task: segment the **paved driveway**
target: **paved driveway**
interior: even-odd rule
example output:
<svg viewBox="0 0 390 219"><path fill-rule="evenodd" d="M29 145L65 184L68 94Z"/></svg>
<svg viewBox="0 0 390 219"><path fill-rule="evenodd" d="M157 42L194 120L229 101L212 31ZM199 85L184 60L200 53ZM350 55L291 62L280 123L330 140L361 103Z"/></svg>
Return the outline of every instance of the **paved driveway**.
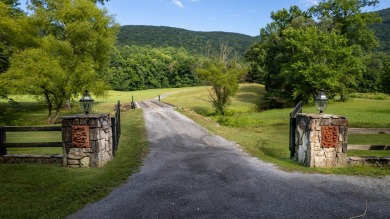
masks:
<svg viewBox="0 0 390 219"><path fill-rule="evenodd" d="M271 164L265 163L244 153L238 146L220 137L211 135L205 130L186 117L169 108L150 108L144 110L151 152L146 158L140 172L129 177L127 183L113 191L110 195L96 203L89 205L68 218L207 218L351 218L365 213L367 202L367 210L364 218L390 218L390 176L380 178L358 177L293 173L287 173L279 170Z"/></svg>

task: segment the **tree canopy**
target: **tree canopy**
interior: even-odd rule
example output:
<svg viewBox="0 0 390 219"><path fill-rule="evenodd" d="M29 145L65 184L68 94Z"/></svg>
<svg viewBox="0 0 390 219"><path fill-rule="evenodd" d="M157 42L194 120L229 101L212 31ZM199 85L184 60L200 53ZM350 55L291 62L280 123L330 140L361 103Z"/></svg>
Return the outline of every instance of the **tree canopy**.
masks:
<svg viewBox="0 0 390 219"><path fill-rule="evenodd" d="M196 69L197 74L209 85L212 87L209 93L209 97L215 110L217 114L224 115L226 114L226 109L230 104L230 98L235 95L239 87L239 82L244 76L247 72L246 67L239 64L235 58L230 56L231 50L226 43L221 43L220 48L219 56L216 56L203 60L201 66Z"/></svg>
<svg viewBox="0 0 390 219"><path fill-rule="evenodd" d="M67 0L48 0L44 1L33 1L30 5L31 14L22 16L32 31L33 45L23 47L17 46L19 51L11 57L11 64L8 70L1 77L6 89L19 93L32 95L39 99L43 99L49 107L49 122L53 123L58 116L61 108L67 100L80 94L87 87L96 95L103 95L107 87L105 82L101 78L108 64L110 50L114 45L118 28L112 17L108 15L106 10L100 9L90 0L81 0L77 1ZM17 37L14 32L10 31L11 36ZM55 114L51 113L54 108ZM11 21L15 21L11 16Z"/></svg>
<svg viewBox="0 0 390 219"><path fill-rule="evenodd" d="M318 5L314 6L307 11L302 11L296 6L292 6L289 10L285 9L270 14L273 21L261 30L260 41L252 45L246 54L246 59L251 65L250 73L251 77L266 85L267 92L276 92L280 95L295 102L302 100L306 102L316 95L320 88L324 88L331 97L339 94L344 98L350 89L357 90L364 74L367 70L364 60L364 56L369 56L378 45L378 41L369 26L380 20L376 13L362 13L364 7L374 6L379 1L357 0L322 0Z"/></svg>

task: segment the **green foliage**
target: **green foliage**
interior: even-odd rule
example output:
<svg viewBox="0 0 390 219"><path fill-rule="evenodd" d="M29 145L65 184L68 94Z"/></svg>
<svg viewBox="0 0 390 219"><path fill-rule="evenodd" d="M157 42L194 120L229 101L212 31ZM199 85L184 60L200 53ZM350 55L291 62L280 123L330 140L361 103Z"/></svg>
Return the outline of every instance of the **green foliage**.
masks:
<svg viewBox="0 0 390 219"><path fill-rule="evenodd" d="M260 41L254 44L246 53L246 59L251 65L251 78L265 84L267 91L271 92L276 90L284 97L288 97L295 102L303 101L307 102L315 96L320 88L324 88L330 97L340 95L342 100L346 99L348 92L352 90L381 90L380 78L382 77L374 74L381 74L381 65L369 52L378 46L378 41L368 26L381 20L376 13L362 13L363 8L376 5L379 1L351 0L322 0L318 5L314 6L307 11L302 11L295 5L288 10L284 9L270 14L273 21L261 30Z"/></svg>
<svg viewBox="0 0 390 219"><path fill-rule="evenodd" d="M117 26L114 22L113 18L107 15L107 11L100 9L90 0L73 1L69 0L49 0L45 1L32 1L29 7L31 14L23 17L27 20L29 27L34 29L36 34L34 38L36 45L23 48L17 47L21 50L11 58L11 67L2 77L3 84L7 89L17 93L33 95L38 99L44 100L48 107L49 115L48 123L53 123L58 117L60 111L66 100L76 96L87 87L96 95L104 95L107 87L104 81L100 78L107 66L109 59L109 51L114 46ZM11 31L11 37L17 34Z"/></svg>
<svg viewBox="0 0 390 219"><path fill-rule="evenodd" d="M390 54L390 8L382 10L376 12L382 19L382 23L376 23L371 25L371 26L379 40L380 40L380 46L377 50L385 53Z"/></svg>
<svg viewBox="0 0 390 219"><path fill-rule="evenodd" d="M382 84L383 92L388 93L386 94L390 94L390 62L387 62L385 67L382 79Z"/></svg>
<svg viewBox="0 0 390 219"><path fill-rule="evenodd" d="M362 13L362 9L366 7L375 7L379 2L379 0L322 0L319 4L311 8L310 11L315 17L321 20L321 22L327 23L328 27L337 30L342 35L346 37L349 45L359 45L366 51L371 51L379 46L379 41L375 36L374 31L369 28L369 25L381 22L381 20L377 13L373 12L367 13Z"/></svg>
<svg viewBox="0 0 390 219"><path fill-rule="evenodd" d="M154 48L167 47L183 48L193 54L201 55L210 57L217 54L210 54L219 50L219 46L221 41L229 43L234 52L241 56L250 46L253 43L257 40L257 37L253 37L242 34L222 32L203 32L191 31L183 29L170 27L163 27L139 25L125 25L127 26L122 26L118 35L118 46L123 46L127 45L144 46L150 45Z"/></svg>
<svg viewBox="0 0 390 219"><path fill-rule="evenodd" d="M24 14L17 7L19 3L17 1L12 0L8 1L0 1L0 61L0 73L5 72L9 67L9 59L13 53L21 49L31 46L36 45L36 40L35 38L37 34L28 22L28 17Z"/></svg>
<svg viewBox="0 0 390 219"><path fill-rule="evenodd" d="M202 66L196 69L197 74L209 84L213 88L210 92L209 97L215 109L217 114L226 115L226 108L230 103L230 98L235 95L239 87L238 84L240 80L247 72L246 68L240 65L234 60L228 60L221 57L219 58L221 59L209 60L204 61Z"/></svg>
<svg viewBox="0 0 390 219"><path fill-rule="evenodd" d="M177 49L172 47L162 48L153 48L149 46L144 47L134 46L125 46L121 48L113 50L111 54L111 58L110 67L107 76L107 81L109 81L113 89L117 90L126 91L149 89L159 88L176 87L195 86L200 84L201 82L198 77L193 73L198 61L198 58L190 54L183 48Z"/></svg>
<svg viewBox="0 0 390 219"><path fill-rule="evenodd" d="M320 89L324 88L329 97L333 97L337 94L345 95L346 91L345 88L356 88L356 80L360 79L363 68L360 57L360 48L356 46L347 46L347 39L337 33L324 31L315 26L310 26L304 29L287 28L283 33L286 47L294 51L287 63L282 66L281 74L284 79L285 87L292 87L287 91L292 92L294 100L303 100L306 102L310 99L315 97Z"/></svg>

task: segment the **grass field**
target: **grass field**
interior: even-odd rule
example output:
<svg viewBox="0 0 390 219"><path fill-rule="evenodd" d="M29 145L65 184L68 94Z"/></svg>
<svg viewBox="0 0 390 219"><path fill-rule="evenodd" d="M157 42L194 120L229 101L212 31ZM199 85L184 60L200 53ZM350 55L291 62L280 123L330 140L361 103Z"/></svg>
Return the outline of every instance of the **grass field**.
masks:
<svg viewBox="0 0 390 219"><path fill-rule="evenodd" d="M63 218L81 208L85 205L91 202L96 201L105 196L113 189L125 181L131 173L137 171L143 157L147 152L146 134L141 109L122 113L122 134L119 147L115 159L111 161L105 166L101 168L79 169L73 169L65 168L56 164L0 164L0 218Z"/></svg>

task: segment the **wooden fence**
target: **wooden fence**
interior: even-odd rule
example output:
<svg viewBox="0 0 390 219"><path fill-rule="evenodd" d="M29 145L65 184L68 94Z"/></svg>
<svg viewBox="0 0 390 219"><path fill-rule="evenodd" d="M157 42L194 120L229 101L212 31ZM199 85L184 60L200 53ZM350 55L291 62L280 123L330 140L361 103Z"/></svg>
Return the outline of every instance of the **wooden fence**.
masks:
<svg viewBox="0 0 390 219"><path fill-rule="evenodd" d="M62 142L50 142L18 143L10 143L6 141L6 132L19 132L48 131L62 131L62 126L47 126L25 127L20 126L16 127L9 126L5 127L0 126L0 156L7 155L7 148L33 147L62 147ZM120 102L119 100L115 106L115 117L111 118L112 126L112 133L113 153L115 154L116 150L118 149L121 132L120 106Z"/></svg>
<svg viewBox="0 0 390 219"><path fill-rule="evenodd" d="M348 130L348 134L390 134L390 128L349 128ZM390 145L354 145L348 144L348 150L390 150Z"/></svg>
<svg viewBox="0 0 390 219"><path fill-rule="evenodd" d="M7 143L6 138L6 133L9 132L23 132L44 131L62 131L62 127L60 126L55 126L33 127L15 127L9 126L11 127L0 127L0 156L6 155L7 153L7 148L11 148L30 147L62 147L62 142L44 142L24 143Z"/></svg>

